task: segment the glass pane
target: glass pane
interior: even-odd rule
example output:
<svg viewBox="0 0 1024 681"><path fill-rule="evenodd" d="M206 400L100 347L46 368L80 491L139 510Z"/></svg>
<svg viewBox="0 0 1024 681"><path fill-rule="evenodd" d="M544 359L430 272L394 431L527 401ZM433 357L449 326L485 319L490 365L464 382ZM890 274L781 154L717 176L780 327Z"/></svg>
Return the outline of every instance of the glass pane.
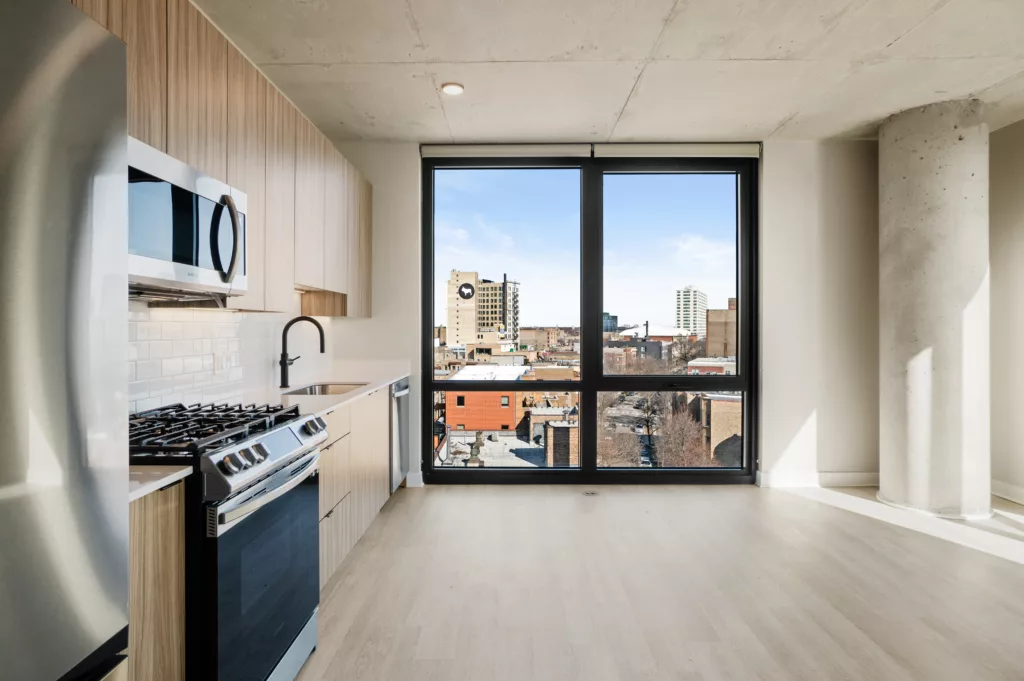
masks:
<svg viewBox="0 0 1024 681"><path fill-rule="evenodd" d="M597 467L652 468L740 468L743 464L743 399L741 393L675 392L598 392L599 425Z"/></svg>
<svg viewBox="0 0 1024 681"><path fill-rule="evenodd" d="M434 374L436 380L579 380L580 359L580 173L579 169L438 169L434 171L434 345L435 351Z"/></svg>
<svg viewBox="0 0 1024 681"><path fill-rule="evenodd" d="M487 392L435 392L433 409L434 468L578 468L580 464L579 411L579 393L537 390L516 392L491 391Z"/></svg>
<svg viewBox="0 0 1024 681"><path fill-rule="evenodd" d="M735 374L737 365L737 175L730 173L636 173L604 175L604 373L622 375Z"/></svg>

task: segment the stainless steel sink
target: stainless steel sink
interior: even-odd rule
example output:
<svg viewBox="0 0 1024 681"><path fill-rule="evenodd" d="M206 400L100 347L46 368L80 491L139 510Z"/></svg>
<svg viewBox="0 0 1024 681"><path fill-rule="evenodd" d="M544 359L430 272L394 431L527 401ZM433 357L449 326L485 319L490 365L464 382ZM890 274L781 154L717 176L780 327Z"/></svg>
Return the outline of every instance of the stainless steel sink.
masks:
<svg viewBox="0 0 1024 681"><path fill-rule="evenodd" d="M369 383L324 383L312 385L302 388L285 392L284 395L293 395L297 396L306 395L314 396L337 395L341 395L366 386Z"/></svg>

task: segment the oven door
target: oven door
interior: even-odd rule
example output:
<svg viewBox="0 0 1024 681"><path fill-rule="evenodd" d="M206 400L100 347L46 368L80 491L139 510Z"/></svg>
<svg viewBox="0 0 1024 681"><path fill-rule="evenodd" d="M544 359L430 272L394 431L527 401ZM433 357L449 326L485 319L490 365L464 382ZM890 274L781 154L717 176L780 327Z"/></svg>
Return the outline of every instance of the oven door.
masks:
<svg viewBox="0 0 1024 681"><path fill-rule="evenodd" d="M234 507L224 503L209 519L208 530L216 523L220 529L219 536L206 540L216 542L217 646L217 681L262 681L269 676L312 616L319 604L318 479L314 474L319 453L313 452L311 461L308 456L281 472L287 480L274 485L271 490Z"/></svg>

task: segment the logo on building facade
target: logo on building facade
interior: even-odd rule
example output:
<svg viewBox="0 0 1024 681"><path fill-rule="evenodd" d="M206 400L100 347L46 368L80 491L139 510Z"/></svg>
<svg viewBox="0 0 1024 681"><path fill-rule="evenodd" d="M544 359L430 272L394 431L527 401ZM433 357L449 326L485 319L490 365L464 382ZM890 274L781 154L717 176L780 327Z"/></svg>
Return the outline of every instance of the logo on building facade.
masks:
<svg viewBox="0 0 1024 681"><path fill-rule="evenodd" d="M471 284L467 283L463 283L458 289L458 293L461 298L465 300L471 299L475 294L475 288Z"/></svg>

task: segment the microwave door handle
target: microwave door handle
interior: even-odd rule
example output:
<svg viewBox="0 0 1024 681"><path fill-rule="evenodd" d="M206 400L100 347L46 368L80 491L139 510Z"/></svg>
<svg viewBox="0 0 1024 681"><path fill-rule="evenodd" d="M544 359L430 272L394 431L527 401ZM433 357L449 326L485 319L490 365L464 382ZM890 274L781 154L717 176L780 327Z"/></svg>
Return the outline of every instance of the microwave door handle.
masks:
<svg viewBox="0 0 1024 681"><path fill-rule="evenodd" d="M301 473L295 475L292 479L269 492L260 495L249 502L218 515L217 537L221 535L262 507L279 498L301 484L314 473L318 470L319 453L317 453L303 469Z"/></svg>
<svg viewBox="0 0 1024 681"><path fill-rule="evenodd" d="M228 208L230 218L232 223L233 239L233 249L228 271L226 283L232 283L237 273L240 262L241 230L240 221L235 202L231 196L225 195L223 199Z"/></svg>
<svg viewBox="0 0 1024 681"><path fill-rule="evenodd" d="M224 283L232 283L236 275L239 264L240 238L241 230L239 216L234 202L231 196L223 195L220 203L215 207L211 224L210 239L211 253L214 265L218 270ZM232 224L233 238L233 246L231 259L228 268L224 269L220 255L219 246L219 237L220 221L225 207L227 207Z"/></svg>

